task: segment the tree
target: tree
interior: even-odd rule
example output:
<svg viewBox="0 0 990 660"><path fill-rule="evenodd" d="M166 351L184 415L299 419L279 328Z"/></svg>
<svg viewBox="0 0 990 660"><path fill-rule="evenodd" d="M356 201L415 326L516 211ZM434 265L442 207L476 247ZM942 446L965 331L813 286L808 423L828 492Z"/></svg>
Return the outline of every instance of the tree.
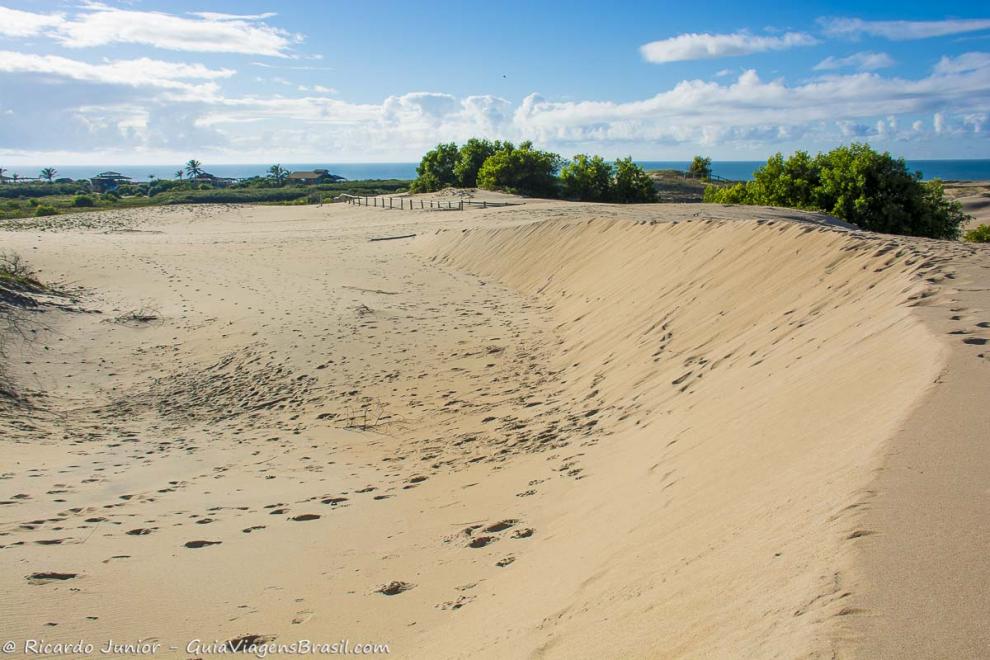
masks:
<svg viewBox="0 0 990 660"><path fill-rule="evenodd" d="M40 170L40 177L46 179L48 183L52 183L57 173L56 168L47 167Z"/></svg>
<svg viewBox="0 0 990 660"><path fill-rule="evenodd" d="M584 154L578 154L561 169L560 176L562 191L565 198L596 202L609 201L612 195L612 166L599 156L589 157Z"/></svg>
<svg viewBox="0 0 990 660"><path fill-rule="evenodd" d="M189 178L194 178L204 173L201 167L201 162L194 159L192 159L187 162L185 166L185 170Z"/></svg>
<svg viewBox="0 0 990 660"><path fill-rule="evenodd" d="M286 169L282 168L280 164L275 164L270 167L268 171L270 179L274 182L276 186L281 186L286 179L289 173Z"/></svg>
<svg viewBox="0 0 990 660"><path fill-rule="evenodd" d="M639 166L634 163L631 157L616 160L614 167L614 177L612 187L612 200L621 203L640 203L657 201L656 189L652 177Z"/></svg>
<svg viewBox="0 0 990 660"><path fill-rule="evenodd" d="M697 178L708 180L711 176L711 157L704 157L699 155L694 157L688 169L689 174Z"/></svg>
<svg viewBox="0 0 990 660"><path fill-rule="evenodd" d="M430 192L439 190L446 187L457 185L458 179L454 172L459 157L459 153L456 143L440 143L434 149L427 152L422 159L420 164L417 168L417 178L411 186L412 192Z"/></svg>
<svg viewBox="0 0 990 660"><path fill-rule="evenodd" d="M705 202L736 203L782 206L823 211L868 230L887 233L947 239L958 238L961 226L967 217L958 202L947 199L940 181L922 182L920 172L909 172L904 160L894 158L888 152L878 153L865 144L853 144L811 157L800 150L785 160L779 152L756 172L752 181L730 187L707 187L704 197Z"/></svg>
<svg viewBox="0 0 990 660"><path fill-rule="evenodd" d="M509 142L496 141L494 142L484 139L471 138L459 149L458 158L453 171L458 184L462 187L477 187L477 175L485 160L498 151L506 150L510 151L515 147Z"/></svg>
<svg viewBox="0 0 990 660"><path fill-rule="evenodd" d="M5 180L4 174L8 171L6 168L0 167L0 184L4 183L4 178Z"/></svg>
<svg viewBox="0 0 990 660"><path fill-rule="evenodd" d="M534 149L532 143L527 141L515 149L498 151L486 160L479 171L477 177L478 187L490 190L504 190L517 193L537 196L554 197L558 192L556 175L562 161L558 154Z"/></svg>
<svg viewBox="0 0 990 660"><path fill-rule="evenodd" d="M180 169L175 172L175 177L180 180L182 180L184 175L184 173L182 169Z"/></svg>

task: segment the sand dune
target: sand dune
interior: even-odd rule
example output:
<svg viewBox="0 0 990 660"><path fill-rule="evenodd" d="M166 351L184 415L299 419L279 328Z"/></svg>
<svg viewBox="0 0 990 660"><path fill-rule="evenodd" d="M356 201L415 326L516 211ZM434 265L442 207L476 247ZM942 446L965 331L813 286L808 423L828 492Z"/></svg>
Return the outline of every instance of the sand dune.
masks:
<svg viewBox="0 0 990 660"><path fill-rule="evenodd" d="M16 347L11 367L21 398L0 403L5 458L0 491L0 614L10 638L157 639L167 656L192 657L186 642L242 639L386 642L398 657L864 657L893 648L917 610L903 604L912 558L938 550L929 542L907 549L896 539L924 537L925 520L913 514L963 496L948 491L961 470L977 470L987 452L977 442L988 411L961 398L986 388L988 252L981 248L860 233L824 216L770 209L671 204L631 208L532 201L522 206L455 213L332 206L150 209L112 216L67 216L3 235L4 244L28 257L47 279L76 282L81 311L49 310L35 315L47 327ZM917 489L916 473L898 465L914 432L942 413L957 421L934 490ZM990 569L971 561L986 533L979 502L964 501L941 513L947 531L969 528L972 556L939 558L941 572L979 587ZM979 610L950 603L925 636L928 641L966 636L970 651L986 641ZM936 450L922 442L915 455L924 464ZM368 238L410 234L414 239L372 242Z"/></svg>

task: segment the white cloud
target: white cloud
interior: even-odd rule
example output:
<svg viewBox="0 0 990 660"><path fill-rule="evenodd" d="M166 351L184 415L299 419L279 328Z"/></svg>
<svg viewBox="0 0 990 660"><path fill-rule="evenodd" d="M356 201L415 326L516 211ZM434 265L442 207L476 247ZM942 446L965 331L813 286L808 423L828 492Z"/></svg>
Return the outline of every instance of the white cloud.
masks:
<svg viewBox="0 0 990 660"><path fill-rule="evenodd" d="M36 13L0 8L0 34L13 37L48 36L71 48L93 47L128 43L179 51L236 53L286 57L292 44L301 41L300 37L262 22L274 14L236 15L202 12L191 18L163 12L128 10L90 2L71 18L61 13Z"/></svg>
<svg viewBox="0 0 990 660"><path fill-rule="evenodd" d="M934 130L936 134L940 134L944 131L945 127L945 119L943 113L939 112L935 112L933 116L933 124Z"/></svg>
<svg viewBox="0 0 990 660"><path fill-rule="evenodd" d="M954 74L977 70L981 68L990 67L990 53L980 52L968 52L953 58L954 57L943 56L934 68L935 72L941 74Z"/></svg>
<svg viewBox="0 0 990 660"><path fill-rule="evenodd" d="M789 32L780 36L754 36L744 31L730 34L689 33L666 39L647 43L640 48L643 58L649 62L660 63L744 55L755 53L787 49L800 46L809 46L818 43L815 38L807 34L795 32Z"/></svg>
<svg viewBox="0 0 990 660"><path fill-rule="evenodd" d="M823 18L818 20L828 36L837 37L857 38L863 35L875 36L897 41L921 39L965 33L990 29L990 19L950 19L935 21L867 21L857 18Z"/></svg>
<svg viewBox="0 0 990 660"><path fill-rule="evenodd" d="M844 68L855 68L861 71L871 71L892 66L896 63L887 53L879 52L861 51L845 57L839 58L832 56L827 57L815 66L813 70L834 70Z"/></svg>
<svg viewBox="0 0 990 660"><path fill-rule="evenodd" d="M230 77L236 72L229 69L210 69L201 64L176 63L145 58L109 61L99 64L93 64L59 56L30 54L11 51L0 51L0 73L26 73L45 74L56 77L88 82L135 87L150 87L201 92L210 89L214 89L214 85L197 85L187 81L210 81Z"/></svg>
<svg viewBox="0 0 990 660"><path fill-rule="evenodd" d="M11 37L32 37L40 34L47 28L55 27L61 24L64 20L60 14L40 14L12 9L0 6L0 35Z"/></svg>

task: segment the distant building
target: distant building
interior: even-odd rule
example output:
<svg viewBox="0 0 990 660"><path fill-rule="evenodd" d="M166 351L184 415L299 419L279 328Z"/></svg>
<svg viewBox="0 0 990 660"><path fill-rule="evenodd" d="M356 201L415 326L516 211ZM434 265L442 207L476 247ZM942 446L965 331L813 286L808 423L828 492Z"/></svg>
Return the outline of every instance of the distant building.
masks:
<svg viewBox="0 0 990 660"><path fill-rule="evenodd" d="M287 182L299 184L308 184L329 183L344 180L341 176L330 174L328 170L324 169L316 169L318 170L291 172L287 178Z"/></svg>
<svg viewBox="0 0 990 660"><path fill-rule="evenodd" d="M107 171L98 174L90 179L91 186L95 192L101 193L114 190L121 185L130 183L131 178L117 172Z"/></svg>
<svg viewBox="0 0 990 660"><path fill-rule="evenodd" d="M227 187L237 182L237 180L232 178L217 177L207 172L202 172L196 176L186 180L196 183L204 183L221 188Z"/></svg>

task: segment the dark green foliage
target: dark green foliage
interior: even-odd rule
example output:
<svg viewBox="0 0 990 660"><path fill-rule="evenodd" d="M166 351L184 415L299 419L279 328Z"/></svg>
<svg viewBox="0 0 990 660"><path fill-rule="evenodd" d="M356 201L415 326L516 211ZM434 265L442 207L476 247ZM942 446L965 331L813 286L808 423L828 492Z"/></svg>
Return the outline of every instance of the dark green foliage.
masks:
<svg viewBox="0 0 990 660"><path fill-rule="evenodd" d="M498 151L486 160L478 173L477 180L478 187L490 190L504 190L510 192L534 196L555 197L558 193L558 184L556 175L562 161L558 154L534 149L532 143L527 141L515 149Z"/></svg>
<svg viewBox="0 0 990 660"><path fill-rule="evenodd" d="M977 227L965 233L964 238L968 241L980 243L990 243L990 225L982 224Z"/></svg>
<svg viewBox="0 0 990 660"><path fill-rule="evenodd" d="M711 177L711 161L712 163L711 157L695 156L692 161L689 167L689 173L695 177L707 180Z"/></svg>
<svg viewBox="0 0 990 660"><path fill-rule="evenodd" d="M75 207L91 207L95 206L95 201L91 196L85 195L78 195L74 197L72 204Z"/></svg>
<svg viewBox="0 0 990 660"><path fill-rule="evenodd" d="M733 203L781 206L824 211L869 231L947 239L957 239L966 216L958 203L946 198L940 181L923 182L919 172L909 173L904 159L896 159L886 152L880 154L864 144L852 144L812 158L805 152L797 152L786 160L778 153L756 172L752 181L729 187L707 187L704 197L706 202Z"/></svg>
<svg viewBox="0 0 990 660"><path fill-rule="evenodd" d="M21 198L46 197L56 195L72 195L90 192L89 181L77 181L68 183L24 183L0 185L0 198L10 199Z"/></svg>
<svg viewBox="0 0 990 660"><path fill-rule="evenodd" d="M38 217L58 215L58 211L54 207L45 205L40 205L35 209L34 216Z"/></svg>
<svg viewBox="0 0 990 660"><path fill-rule="evenodd" d="M501 151L512 151L515 147L509 142L496 141L494 142L484 139L471 138L459 149L457 162L454 167L454 174L458 185L462 187L477 187L477 173L486 160L495 153Z"/></svg>
<svg viewBox="0 0 990 660"><path fill-rule="evenodd" d="M456 143L441 143L423 157L420 164L417 168L417 178L412 185L413 192L427 192L436 191L446 187L457 185L458 179L454 171L459 159L459 152Z"/></svg>
<svg viewBox="0 0 990 660"><path fill-rule="evenodd" d="M610 201L612 196L612 180L613 170L612 166L599 156L590 157L584 154L579 154L574 156L572 160L564 165L560 172L560 178L562 193L565 198L596 202Z"/></svg>
<svg viewBox="0 0 990 660"><path fill-rule="evenodd" d="M613 202L624 203L641 203L658 201L654 180L640 167L634 163L631 157L615 161L611 197Z"/></svg>

